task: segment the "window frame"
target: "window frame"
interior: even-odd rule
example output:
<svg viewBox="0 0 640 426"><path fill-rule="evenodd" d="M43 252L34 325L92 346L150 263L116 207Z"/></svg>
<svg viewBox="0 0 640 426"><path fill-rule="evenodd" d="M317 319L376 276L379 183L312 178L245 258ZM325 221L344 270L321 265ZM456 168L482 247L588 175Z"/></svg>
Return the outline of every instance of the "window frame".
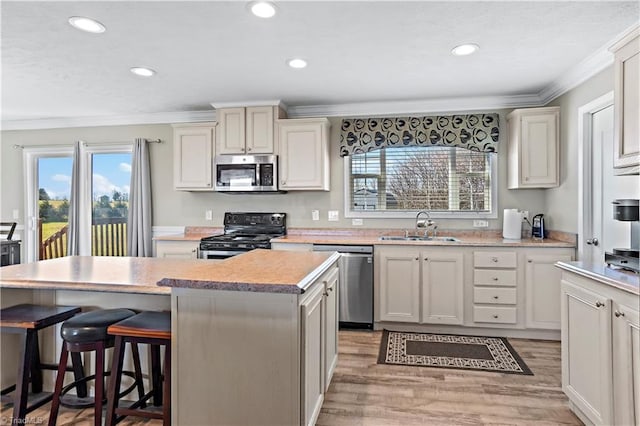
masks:
<svg viewBox="0 0 640 426"><path fill-rule="evenodd" d="M490 184L490 190L491 196L490 211L486 212L458 211L445 212L439 211L428 211L431 217L437 219L498 219L498 153L490 154L489 158L491 183ZM343 185L344 217L347 218L415 218L416 211L405 211L383 210L374 211L370 210L351 210L351 159L349 155L343 158Z"/></svg>

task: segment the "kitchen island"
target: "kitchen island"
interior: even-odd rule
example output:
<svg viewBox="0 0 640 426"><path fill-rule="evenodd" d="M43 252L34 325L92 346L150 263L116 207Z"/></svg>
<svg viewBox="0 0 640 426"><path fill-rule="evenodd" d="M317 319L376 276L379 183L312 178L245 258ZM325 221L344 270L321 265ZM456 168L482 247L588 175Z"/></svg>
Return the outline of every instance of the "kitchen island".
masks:
<svg viewBox="0 0 640 426"><path fill-rule="evenodd" d="M172 309L172 410L172 424L308 424L317 417L337 359L337 253L302 253L256 250L218 264L202 260L173 260L150 258L69 257L2 268L0 279L3 307L19 303L73 304L91 309L98 307L126 307L137 309ZM10 345L3 344L3 385L12 378L7 374L16 370L10 361L18 356ZM51 333L42 343L45 362L55 361L60 345Z"/></svg>

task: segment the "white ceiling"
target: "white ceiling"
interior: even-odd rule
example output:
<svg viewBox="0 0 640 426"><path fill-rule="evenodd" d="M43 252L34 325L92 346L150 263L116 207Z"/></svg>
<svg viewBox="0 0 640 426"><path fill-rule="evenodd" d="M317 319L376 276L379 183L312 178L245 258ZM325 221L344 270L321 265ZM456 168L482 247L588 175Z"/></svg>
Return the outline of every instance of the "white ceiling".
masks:
<svg viewBox="0 0 640 426"><path fill-rule="evenodd" d="M17 120L68 119L138 116L167 113L212 110L211 104L263 100L281 100L293 110L333 112L375 112L373 106L385 104L386 112L417 112L421 109L446 109L455 98L469 101L456 104L476 108L544 103L570 84L568 76L578 81L588 67L594 72L611 63L608 44L639 21L639 1L470 2L394 1L279 1L276 17L262 20L248 13L245 1L156 1L71 1L23 2L1 1L2 72L2 118L5 129ZM80 32L67 24L68 17L76 15L91 17L105 24L107 31L99 35ZM466 57L453 57L449 50L466 41L481 45L479 53ZM157 70L157 76L146 80L128 72L131 66L146 66ZM306 58L310 65L302 71L286 67L286 59L298 56Z"/></svg>

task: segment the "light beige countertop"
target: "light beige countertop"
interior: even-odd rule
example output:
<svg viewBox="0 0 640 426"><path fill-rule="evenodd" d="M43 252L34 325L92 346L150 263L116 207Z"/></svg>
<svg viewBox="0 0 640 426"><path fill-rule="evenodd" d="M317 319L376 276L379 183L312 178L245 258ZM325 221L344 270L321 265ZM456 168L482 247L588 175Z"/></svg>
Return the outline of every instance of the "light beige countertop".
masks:
<svg viewBox="0 0 640 426"><path fill-rule="evenodd" d="M609 267L605 264L600 262L596 263L580 261L572 262L559 262L555 265L564 270L575 273L582 276L593 279L607 285L618 288L636 295L640 295L640 275L630 271Z"/></svg>
<svg viewBox="0 0 640 426"><path fill-rule="evenodd" d="M194 268L161 280L158 285L182 288L227 290L281 293L303 293L306 287L310 284L329 267L338 260L340 255L334 252L301 252L257 249L246 253L229 258L222 262L216 263L204 260L212 265L211 267Z"/></svg>
<svg viewBox="0 0 640 426"><path fill-rule="evenodd" d="M391 232L387 231L369 232L362 234L356 232L352 233L345 232L329 233L331 232L318 233L290 234L286 236L273 239L271 242L299 244L335 244L358 245L395 245L428 246L455 246L530 247L548 247L575 248L575 243L554 239L545 239L541 240L528 238L519 240L508 240L501 237L500 233L496 232L454 231L439 232L438 236L454 237L461 241L415 241L379 240L382 235L403 235L400 231Z"/></svg>
<svg viewBox="0 0 640 426"><path fill-rule="evenodd" d="M527 238L519 240L509 240L503 239L499 230L484 230L480 231L468 230L443 230L438 232L438 236L456 237L460 242L438 241L383 241L379 239L381 236L392 235L400 236L404 234L402 229L344 229L322 228L290 228L286 236L273 239L272 242L297 244L331 244L354 245L404 245L433 246L518 247L542 247L575 248L576 244L575 235L552 231L549 238L543 240ZM212 227L185 227L185 234L178 234L155 237L156 241L199 241L201 238L223 233L223 229ZM413 234L413 229L408 231Z"/></svg>
<svg viewBox="0 0 640 426"><path fill-rule="evenodd" d="M212 262L208 260L152 258L72 256L0 268L0 288L13 288L69 290L152 294L171 294L171 287L285 293L303 293L306 286L340 257L337 253L318 253L269 250L255 250L220 262Z"/></svg>

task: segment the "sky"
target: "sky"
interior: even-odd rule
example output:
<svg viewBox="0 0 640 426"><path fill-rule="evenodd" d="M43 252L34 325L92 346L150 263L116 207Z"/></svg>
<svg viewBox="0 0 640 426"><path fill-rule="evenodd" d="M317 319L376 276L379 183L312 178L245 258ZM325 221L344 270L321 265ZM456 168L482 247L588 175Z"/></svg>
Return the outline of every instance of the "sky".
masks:
<svg viewBox="0 0 640 426"><path fill-rule="evenodd" d="M114 190L125 194L129 194L131 171L131 153L108 153L106 154L93 154L93 198L96 199L103 195L111 196ZM68 199L70 192L72 157L48 157L39 159L39 188L44 188L51 199Z"/></svg>

